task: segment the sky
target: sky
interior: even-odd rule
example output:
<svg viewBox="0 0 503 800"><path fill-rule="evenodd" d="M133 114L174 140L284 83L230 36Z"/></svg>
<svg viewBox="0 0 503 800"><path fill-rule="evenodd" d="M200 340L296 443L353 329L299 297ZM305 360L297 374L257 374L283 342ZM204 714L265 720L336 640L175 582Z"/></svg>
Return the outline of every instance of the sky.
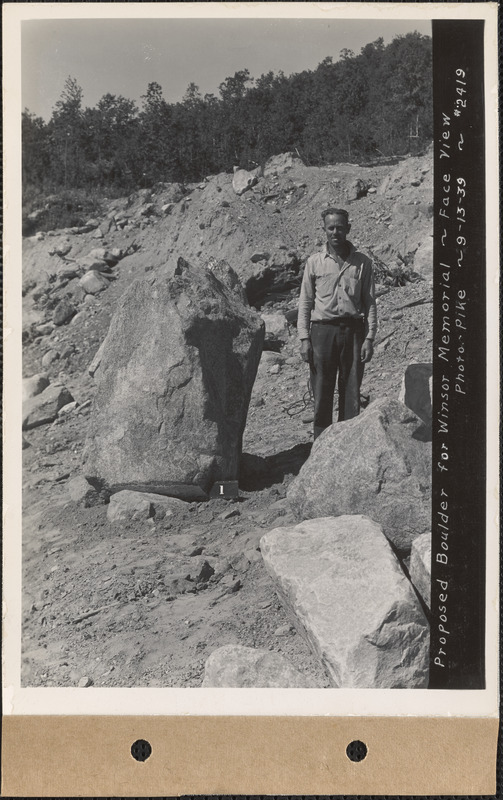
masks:
<svg viewBox="0 0 503 800"><path fill-rule="evenodd" d="M178 19L29 20L22 22L22 107L48 121L68 76L74 77L83 90L83 106L93 107L105 93L125 96L140 105L149 83L155 81L162 86L164 98L169 103L181 100L190 82L194 82L202 92L218 95L218 85L237 71L246 68L254 79L270 71L282 71L287 75L316 67L328 55L337 61L343 47L358 53L364 45L382 36L386 45L396 36L415 30L431 36L431 23L427 20L227 19Z"/></svg>

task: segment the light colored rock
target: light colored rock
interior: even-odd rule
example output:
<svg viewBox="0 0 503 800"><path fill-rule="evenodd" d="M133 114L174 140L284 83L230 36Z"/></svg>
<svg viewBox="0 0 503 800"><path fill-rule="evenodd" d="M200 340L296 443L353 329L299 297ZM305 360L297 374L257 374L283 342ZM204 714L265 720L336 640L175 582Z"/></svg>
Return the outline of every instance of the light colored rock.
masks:
<svg viewBox="0 0 503 800"><path fill-rule="evenodd" d="M405 371L399 396L399 401L403 403L417 415L431 430L432 416L432 386L433 382L432 371L432 363L414 363L407 366Z"/></svg>
<svg viewBox="0 0 503 800"><path fill-rule="evenodd" d="M412 582L429 609L431 605L431 533L426 533L416 538L412 545L409 571Z"/></svg>
<svg viewBox="0 0 503 800"><path fill-rule="evenodd" d="M56 306L54 310L53 317L53 321L56 326L61 326L75 315L76 311L75 306L68 300L63 298Z"/></svg>
<svg viewBox="0 0 503 800"><path fill-rule="evenodd" d="M113 494L110 498L107 514L109 521L116 522L125 521L154 516L161 518L168 516L172 516L175 511L186 511L187 505L182 500L153 493L147 493L128 490L124 490Z"/></svg>
<svg viewBox="0 0 503 800"><path fill-rule="evenodd" d="M105 289L109 286L109 281L99 272L95 270L89 270L79 281L79 285L83 288L85 292L94 295Z"/></svg>
<svg viewBox="0 0 503 800"><path fill-rule="evenodd" d="M60 352L54 349L51 349L44 354L41 360L42 367L47 368L53 363L60 358Z"/></svg>
<svg viewBox="0 0 503 800"><path fill-rule="evenodd" d="M36 329L39 334L44 335L49 335L55 328L55 324L51 321L50 321L36 326Z"/></svg>
<svg viewBox="0 0 503 800"><path fill-rule="evenodd" d="M413 263L414 271L418 273L425 279L431 279L433 276L433 236L428 236L416 250Z"/></svg>
<svg viewBox="0 0 503 800"><path fill-rule="evenodd" d="M292 152L289 152L273 156L267 160L264 169L264 177L269 178L283 173L295 166L303 166L303 162L299 156Z"/></svg>
<svg viewBox="0 0 503 800"><path fill-rule="evenodd" d="M245 290L241 282L239 277L233 268L224 260L218 260L212 256L207 263L206 266L226 287L232 291L243 304L248 305L248 302Z"/></svg>
<svg viewBox="0 0 503 800"><path fill-rule="evenodd" d="M98 376L98 386L85 449L85 474L93 485L104 484L112 490L135 489L189 499L203 498L216 480L237 480L242 437L252 388L263 343L263 324L258 315L247 307L208 270L193 267L181 260L174 276L168 273L148 275L130 286L120 299L104 344Z"/></svg>
<svg viewBox="0 0 503 800"><path fill-rule="evenodd" d="M401 552L409 552L413 539L431 528L431 443L418 439L424 432L424 424L416 415L397 400L383 400L372 404L356 418L334 424L323 432L314 443L310 456L288 489L287 496L297 519L301 519L348 514L366 514L381 525L385 534Z"/></svg>
<svg viewBox="0 0 503 800"><path fill-rule="evenodd" d="M313 688L315 685L310 678L299 671L283 656L272 651L256 649L234 644L228 644L212 652L205 664L205 672L202 687L250 688Z"/></svg>
<svg viewBox="0 0 503 800"><path fill-rule="evenodd" d="M266 336L282 339L286 341L289 337L289 331L287 319L283 313L264 313L260 315L265 324L265 328Z"/></svg>
<svg viewBox="0 0 503 800"><path fill-rule="evenodd" d="M71 413L78 407L78 403L75 400L69 403L68 403L61 408L60 408L58 412L58 416L65 416Z"/></svg>
<svg viewBox="0 0 503 800"><path fill-rule="evenodd" d="M76 503L84 501L96 495L96 491L86 480L83 476L78 476L68 481L67 487L72 501L76 502Z"/></svg>
<svg viewBox="0 0 503 800"><path fill-rule="evenodd" d="M105 345L105 339L100 346L88 368L88 372L93 378L100 365Z"/></svg>
<svg viewBox="0 0 503 800"><path fill-rule="evenodd" d="M99 247L91 250L87 257L89 259L94 259L99 260L103 262L109 266L114 266L120 258L115 255L113 250L108 250L107 248Z"/></svg>
<svg viewBox="0 0 503 800"><path fill-rule="evenodd" d="M347 198L349 201L358 199L366 195L370 185L369 181L363 180L359 178L350 182L347 188Z"/></svg>
<svg viewBox="0 0 503 800"><path fill-rule="evenodd" d="M173 203L166 203L161 206L161 210L162 214L166 216L170 214L171 214L175 204Z"/></svg>
<svg viewBox="0 0 503 800"><path fill-rule="evenodd" d="M274 529L263 536L259 544L266 568L273 580L277 591L298 630L305 635L313 651L324 665L334 686L348 688L426 688L428 680L428 659L429 637L428 624L417 598L379 526L369 518L360 515L312 519L291 527Z"/></svg>
<svg viewBox="0 0 503 800"><path fill-rule="evenodd" d="M41 373L32 376L28 378L23 379L22 384L22 399L23 403L30 398L39 394L49 386L50 382L48 378L45 374Z"/></svg>
<svg viewBox="0 0 503 800"><path fill-rule="evenodd" d="M27 400L23 405L23 419L22 426L23 430L28 430L35 427L52 422L56 419L59 410L67 404L73 401L73 397L67 388L61 385L54 384L48 387L39 394Z"/></svg>
<svg viewBox="0 0 503 800"><path fill-rule="evenodd" d="M80 268L86 271L90 271L95 270L104 272L109 271L109 266L105 260L100 257L90 255L84 257L80 259L78 263ZM96 248L99 250L102 248Z"/></svg>
<svg viewBox="0 0 503 800"><path fill-rule="evenodd" d="M107 510L107 519L111 522L125 522L143 519L147 519L153 515L152 504L146 495L140 492L125 490L112 495Z"/></svg>
<svg viewBox="0 0 503 800"><path fill-rule="evenodd" d="M258 178L260 174L260 168L250 171L234 167L234 173L232 181L232 186L235 193L239 196L252 187L258 182Z"/></svg>

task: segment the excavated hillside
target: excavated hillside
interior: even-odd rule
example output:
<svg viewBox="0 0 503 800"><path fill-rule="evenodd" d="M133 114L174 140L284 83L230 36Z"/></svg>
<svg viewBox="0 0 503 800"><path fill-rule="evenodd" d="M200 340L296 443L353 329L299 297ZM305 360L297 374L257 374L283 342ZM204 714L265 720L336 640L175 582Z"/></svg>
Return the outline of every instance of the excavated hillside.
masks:
<svg viewBox="0 0 503 800"><path fill-rule="evenodd" d="M404 370L409 363L431 361L432 323L432 154L371 167L343 164L320 168L308 167L289 154L273 158L240 196L233 187L233 175L214 175L197 185L162 184L120 200L103 202L103 214L76 228L41 232L24 240L23 273L23 376L45 375L51 384L63 384L74 398L54 419L23 432L23 684L33 686L201 686L205 660L215 648L233 642L281 653L322 687L329 684L326 674L289 621L263 565L257 542L266 530L294 521L285 498L286 488L308 455L312 438L307 366L300 359L295 327L283 316L295 309L304 259L323 244L320 212L328 206L347 207L352 222L351 241L374 258L377 285L379 325L374 358L367 367L362 388L365 403L398 395ZM106 333L118 299L132 280L147 272L171 270L179 256L196 264L225 259L240 276L249 301L268 319L266 342L253 391L244 438L239 502L216 499L203 503L189 503L166 518L132 519L120 525L108 521L106 497L90 502L72 500L68 486L81 472L82 453L95 386L89 367ZM197 582L206 561L214 571L208 581ZM93 280L84 290L81 277L92 273Z"/></svg>

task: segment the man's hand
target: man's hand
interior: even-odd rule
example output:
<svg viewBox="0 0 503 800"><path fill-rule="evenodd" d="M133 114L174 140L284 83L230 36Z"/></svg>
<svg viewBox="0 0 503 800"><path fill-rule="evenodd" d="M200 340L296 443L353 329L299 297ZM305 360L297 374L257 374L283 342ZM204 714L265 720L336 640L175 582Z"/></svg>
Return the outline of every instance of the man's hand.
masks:
<svg viewBox="0 0 503 800"><path fill-rule="evenodd" d="M369 339L365 339L361 351L361 361L364 363L368 363L372 359L373 353L373 341Z"/></svg>
<svg viewBox="0 0 503 800"><path fill-rule="evenodd" d="M302 360L307 363L310 363L312 359L312 347L310 339L303 339L301 342L301 347L300 352Z"/></svg>

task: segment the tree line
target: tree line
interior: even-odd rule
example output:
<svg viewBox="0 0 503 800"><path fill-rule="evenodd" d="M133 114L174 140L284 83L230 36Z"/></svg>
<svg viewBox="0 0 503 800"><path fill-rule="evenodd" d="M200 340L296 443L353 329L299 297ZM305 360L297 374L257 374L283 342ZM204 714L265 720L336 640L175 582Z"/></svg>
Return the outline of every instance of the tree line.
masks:
<svg viewBox="0 0 503 800"><path fill-rule="evenodd" d="M150 83L138 109L135 102L119 95L105 94L94 108L83 108L83 91L74 77L68 77L48 123L26 110L22 113L22 171L24 192L55 192L64 189L86 189L115 195L164 181L189 182L239 166L249 169L281 152L296 151L309 166L348 161L364 161L421 150L432 139L432 95L431 38L415 32L396 38L385 47L382 38L363 47L359 55L344 49L335 63L329 56L315 69L287 76L270 72L254 80L246 68L221 82L218 95L202 94L194 83L190 84L181 102L167 103L160 83Z"/></svg>

